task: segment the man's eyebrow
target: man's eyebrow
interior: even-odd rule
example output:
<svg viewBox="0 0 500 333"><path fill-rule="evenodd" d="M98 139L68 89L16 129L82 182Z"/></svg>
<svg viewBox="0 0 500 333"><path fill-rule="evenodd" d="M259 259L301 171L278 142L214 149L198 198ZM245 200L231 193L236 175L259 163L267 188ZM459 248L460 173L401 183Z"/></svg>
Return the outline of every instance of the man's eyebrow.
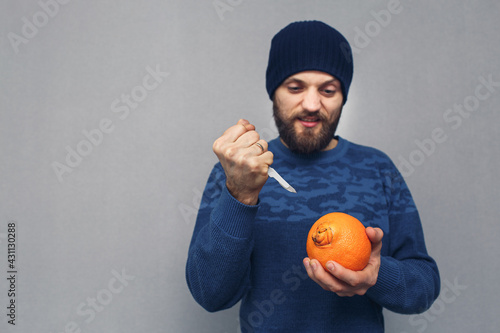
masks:
<svg viewBox="0 0 500 333"><path fill-rule="evenodd" d="M283 83L283 84L287 84L293 82L304 84L306 82L298 78L294 77L288 77ZM325 81L320 84L322 86L328 84L334 83L334 82L339 80L335 78L334 78L333 79Z"/></svg>
<svg viewBox="0 0 500 333"><path fill-rule="evenodd" d="M322 83L322 85L331 84L339 80L335 79L337 78L332 78L334 79L328 80Z"/></svg>
<svg viewBox="0 0 500 333"><path fill-rule="evenodd" d="M293 82L299 83L303 83L305 82L301 80L293 77L290 77L288 78L282 83L287 84Z"/></svg>

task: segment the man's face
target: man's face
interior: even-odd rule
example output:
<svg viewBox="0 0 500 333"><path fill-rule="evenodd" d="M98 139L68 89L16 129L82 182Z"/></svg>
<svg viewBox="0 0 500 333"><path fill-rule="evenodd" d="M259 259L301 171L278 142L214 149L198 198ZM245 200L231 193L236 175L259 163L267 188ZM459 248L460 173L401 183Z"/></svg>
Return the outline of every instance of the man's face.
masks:
<svg viewBox="0 0 500 333"><path fill-rule="evenodd" d="M276 124L282 141L292 151L305 154L334 148L338 142L333 138L337 127L341 113L343 98L340 81L327 73L316 71L304 71L288 77L275 91L273 102L273 112Z"/></svg>

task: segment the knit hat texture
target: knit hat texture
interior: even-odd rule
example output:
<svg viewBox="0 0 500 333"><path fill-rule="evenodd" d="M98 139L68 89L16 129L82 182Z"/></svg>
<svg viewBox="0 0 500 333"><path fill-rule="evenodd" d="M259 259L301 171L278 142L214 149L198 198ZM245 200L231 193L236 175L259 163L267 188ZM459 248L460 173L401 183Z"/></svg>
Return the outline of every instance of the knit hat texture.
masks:
<svg viewBox="0 0 500 333"><path fill-rule="evenodd" d="M266 76L266 89L271 100L275 91L286 78L299 72L311 70L315 70L327 73L335 77L341 82L344 105L346 101L353 74L353 63L351 47L345 37L334 28L320 21L302 21L289 24L275 35L272 39Z"/></svg>

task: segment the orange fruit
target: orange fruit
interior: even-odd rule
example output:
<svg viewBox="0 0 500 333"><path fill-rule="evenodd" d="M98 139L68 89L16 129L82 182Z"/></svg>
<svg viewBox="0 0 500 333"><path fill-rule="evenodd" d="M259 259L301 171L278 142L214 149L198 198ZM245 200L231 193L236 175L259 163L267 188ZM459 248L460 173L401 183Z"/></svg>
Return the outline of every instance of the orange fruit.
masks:
<svg viewBox="0 0 500 333"><path fill-rule="evenodd" d="M307 253L310 259L317 259L326 270L326 262L332 260L351 270L358 271L365 268L370 257L371 249L371 243L366 233L364 225L357 219L350 215L339 212L335 212L324 215L314 223L309 232L306 245Z"/></svg>

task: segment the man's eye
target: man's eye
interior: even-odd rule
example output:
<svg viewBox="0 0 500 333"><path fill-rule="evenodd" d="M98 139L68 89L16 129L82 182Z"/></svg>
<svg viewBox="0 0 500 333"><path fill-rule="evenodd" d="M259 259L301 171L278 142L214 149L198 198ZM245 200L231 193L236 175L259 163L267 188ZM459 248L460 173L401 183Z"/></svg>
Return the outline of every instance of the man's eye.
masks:
<svg viewBox="0 0 500 333"><path fill-rule="evenodd" d="M299 92L301 89L301 87L293 86L289 86L288 89L291 92Z"/></svg>
<svg viewBox="0 0 500 333"><path fill-rule="evenodd" d="M330 89L323 89L323 92L327 95L331 95L335 94L336 90Z"/></svg>

